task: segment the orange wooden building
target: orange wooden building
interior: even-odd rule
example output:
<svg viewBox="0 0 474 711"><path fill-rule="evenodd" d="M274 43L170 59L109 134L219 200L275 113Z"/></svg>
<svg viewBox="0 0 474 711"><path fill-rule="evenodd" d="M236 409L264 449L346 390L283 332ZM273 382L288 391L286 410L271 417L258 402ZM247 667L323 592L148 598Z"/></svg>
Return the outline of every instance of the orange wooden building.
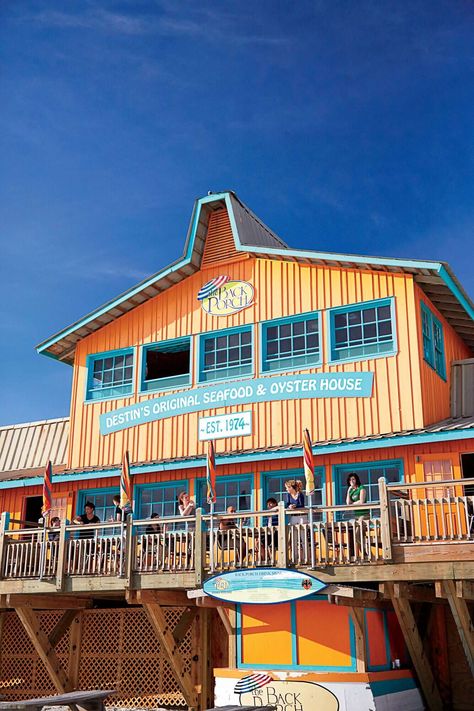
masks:
<svg viewBox="0 0 474 711"><path fill-rule="evenodd" d="M464 510L446 518L445 509L422 514L405 533L406 561L427 565L434 553L419 558L414 540L429 542L432 521L439 535L445 525L449 540L472 541L472 519L463 479L474 477L474 399L468 385L474 365L474 306L447 264L430 261L379 258L291 249L231 192L212 194L195 202L182 258L43 342L36 350L73 368L67 462L53 477L53 507L61 519L72 519L92 500L102 521L114 513L112 498L118 491L122 454L129 451L134 490L134 515L138 518L177 516L177 495L186 490L206 514L206 449L209 438L215 441L217 473L216 514L233 506L238 513L263 510L269 497L284 499L285 480L304 480L301 433L308 427L314 444L315 490L312 501L324 521L327 508L346 504L347 476L356 472L366 490L368 504L379 502L379 478L409 499L464 497ZM316 697L322 708L368 708L367 703L423 708L394 610L368 606L362 621L366 646L364 668L357 664L357 629L348 607L330 604L325 597L316 598L274 606L243 605L237 609L235 663L214 669L216 701L235 703L237 680L265 671L272 678L253 699L273 700L294 693L284 711L310 711ZM34 520L40 515L42 478L39 474L0 481L0 507L15 520ZM359 572L357 583L388 580ZM397 659L403 669L391 669Z"/></svg>

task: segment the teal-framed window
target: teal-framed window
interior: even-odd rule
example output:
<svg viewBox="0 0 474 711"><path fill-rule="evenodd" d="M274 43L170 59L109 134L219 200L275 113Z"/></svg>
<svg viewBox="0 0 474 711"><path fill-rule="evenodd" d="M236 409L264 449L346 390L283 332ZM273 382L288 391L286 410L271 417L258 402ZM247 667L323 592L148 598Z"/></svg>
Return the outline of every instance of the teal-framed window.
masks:
<svg viewBox="0 0 474 711"><path fill-rule="evenodd" d="M228 329L201 335L199 341L199 382L203 382L240 377L240 376L252 374L253 370L252 326L247 326L233 329Z"/></svg>
<svg viewBox="0 0 474 711"><path fill-rule="evenodd" d="M147 345L142 348L141 371L140 391L145 392L182 387L191 384L191 337L186 337Z"/></svg>
<svg viewBox="0 0 474 711"><path fill-rule="evenodd" d="M246 475L230 476L232 475L216 477L216 501L214 508L214 513L225 513L228 506L233 506L237 512L253 510L253 474L246 474ZM209 513L210 508L206 497L207 491L206 478L196 480L196 502L197 506L202 508L205 513Z"/></svg>
<svg viewBox="0 0 474 711"><path fill-rule="evenodd" d="M152 513L156 513L162 518L179 516L178 501L179 494L184 491L188 492L188 484L187 480L178 480L178 481L154 483L136 486L134 491L136 512L139 519L150 518Z"/></svg>
<svg viewBox="0 0 474 711"><path fill-rule="evenodd" d="M295 470L276 471L261 473L262 489L262 508L266 508L266 502L268 498L272 497L279 501L284 501L286 492L284 484L289 480L299 480L303 483L303 491L306 486L306 481L304 473L304 469L293 469ZM321 506L325 505L326 498L325 489L325 467L315 467L314 477L315 479L315 490L312 496L312 506ZM322 520L321 514L315 513L315 520ZM309 500L306 496L306 505L309 506Z"/></svg>
<svg viewBox="0 0 474 711"><path fill-rule="evenodd" d="M443 328L440 322L425 304L421 301L422 338L423 336L423 353L424 359L438 374L442 379L446 380L446 371Z"/></svg>
<svg viewBox="0 0 474 711"><path fill-rule="evenodd" d="M91 501L95 506L95 515L99 518L101 522L106 522L110 520L115 520L115 511L116 507L113 501L113 496L119 494L119 486L112 488L86 490L79 490L77 498L77 505L76 514L80 515L84 513L84 507L86 502Z"/></svg>
<svg viewBox="0 0 474 711"><path fill-rule="evenodd" d="M330 356L332 362L336 362L386 356L396 352L395 306L393 297L366 302L363 302L329 310Z"/></svg>
<svg viewBox="0 0 474 711"><path fill-rule="evenodd" d="M320 335L320 317L318 312L313 312L292 317L264 322L261 326L261 366L262 372L266 372L301 369L320 364L321 360Z"/></svg>
<svg viewBox="0 0 474 711"><path fill-rule="evenodd" d="M284 604L290 605L292 645L291 643L292 659L291 664L276 664L272 662L270 665L272 669L303 670L325 672L352 672L356 671L356 646L355 631L352 619L348 614L349 635L350 641L350 663L346 666L313 666L300 664L298 657L298 649L297 640L298 634L302 634L305 631L298 629L296 609L297 601L292 601ZM239 603L236 607L236 627L237 649L237 668L242 669L269 669L269 663L257 664L253 662L249 664L243 662L242 627L242 617L241 606ZM327 603L327 597L322 595L313 595L304 598L304 601L323 602Z"/></svg>
<svg viewBox="0 0 474 711"><path fill-rule="evenodd" d="M131 348L90 355L87 358L87 372L86 401L92 401L122 397L133 393L134 353Z"/></svg>
<svg viewBox="0 0 474 711"><path fill-rule="evenodd" d="M384 461L364 463L337 465L333 467L333 478L336 488L336 495L335 499L337 503L343 505L346 503L347 487L347 477L353 473L357 474L367 493L367 503L379 502L378 478L384 477L387 483L398 483L403 482L404 477L403 460L397 459ZM363 509L363 504L358 507ZM373 510L372 515L377 513Z"/></svg>

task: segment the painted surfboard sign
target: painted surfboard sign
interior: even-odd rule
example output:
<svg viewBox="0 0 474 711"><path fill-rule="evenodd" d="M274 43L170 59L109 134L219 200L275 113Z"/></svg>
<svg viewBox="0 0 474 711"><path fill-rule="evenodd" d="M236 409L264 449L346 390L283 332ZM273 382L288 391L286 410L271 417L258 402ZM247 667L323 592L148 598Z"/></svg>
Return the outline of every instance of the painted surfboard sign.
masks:
<svg viewBox="0 0 474 711"><path fill-rule="evenodd" d="M234 603L265 604L273 604L287 602L309 596L318 592L327 585L316 578L294 570L266 568L240 570L217 575L205 581L203 587L205 593L215 598Z"/></svg>

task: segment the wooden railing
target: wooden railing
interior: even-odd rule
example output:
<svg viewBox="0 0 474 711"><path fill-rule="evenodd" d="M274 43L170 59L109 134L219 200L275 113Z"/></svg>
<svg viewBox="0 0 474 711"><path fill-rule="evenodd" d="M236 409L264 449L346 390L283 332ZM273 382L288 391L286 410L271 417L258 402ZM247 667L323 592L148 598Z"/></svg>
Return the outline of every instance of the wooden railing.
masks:
<svg viewBox="0 0 474 711"><path fill-rule="evenodd" d="M87 577L124 578L124 586L130 585L132 576L191 574L199 584L204 575L241 568L272 567L323 568L329 566L346 566L391 563L394 546L474 543L474 496L466 493L474 484L474 479L408 484L386 484L384 479L379 479L379 502L360 505L365 514L356 518L352 506L328 506L286 511L282 502L273 510L242 512L210 516L198 509L195 517L137 520L130 517L125 524L103 523L78 526L63 522L60 528L15 528L6 513L2 514L0 526L0 580L53 580L59 591L67 578Z"/></svg>

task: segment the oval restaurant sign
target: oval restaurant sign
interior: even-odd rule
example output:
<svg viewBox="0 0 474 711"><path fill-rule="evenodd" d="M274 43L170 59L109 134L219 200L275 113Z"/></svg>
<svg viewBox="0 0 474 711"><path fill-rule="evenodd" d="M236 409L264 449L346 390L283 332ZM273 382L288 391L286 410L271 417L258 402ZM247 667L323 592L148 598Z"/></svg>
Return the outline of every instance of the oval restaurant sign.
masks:
<svg viewBox="0 0 474 711"><path fill-rule="evenodd" d="M250 283L242 281L233 281L227 276L222 275L213 279L202 286L198 293L197 298L201 303L203 310L212 315L219 316L227 316L251 306L254 302L254 288Z"/></svg>
<svg viewBox="0 0 474 711"><path fill-rule="evenodd" d="M203 588L205 593L213 597L234 603L269 604L292 601L316 593L326 586L323 582L315 578L296 571L285 569L261 568L255 570L240 570L214 576L204 582Z"/></svg>

